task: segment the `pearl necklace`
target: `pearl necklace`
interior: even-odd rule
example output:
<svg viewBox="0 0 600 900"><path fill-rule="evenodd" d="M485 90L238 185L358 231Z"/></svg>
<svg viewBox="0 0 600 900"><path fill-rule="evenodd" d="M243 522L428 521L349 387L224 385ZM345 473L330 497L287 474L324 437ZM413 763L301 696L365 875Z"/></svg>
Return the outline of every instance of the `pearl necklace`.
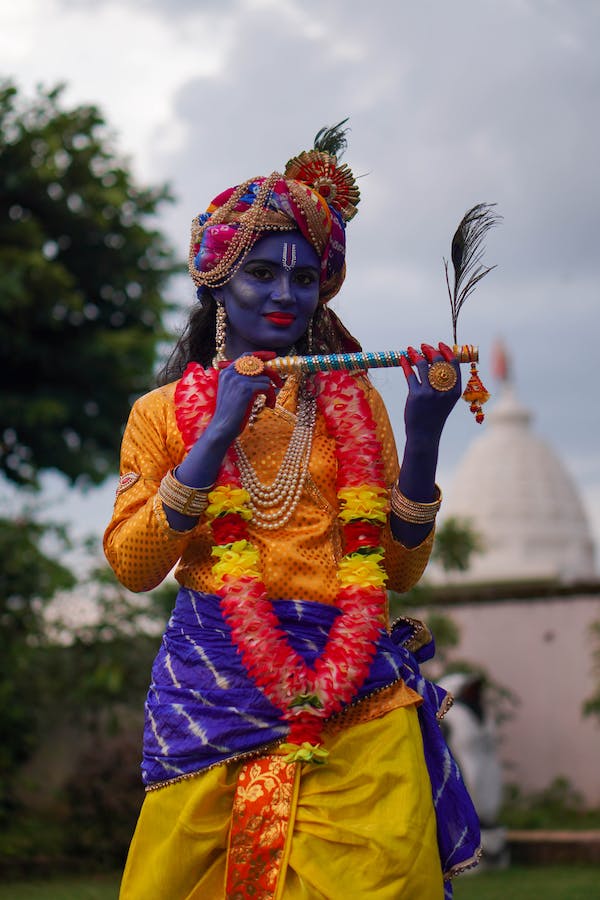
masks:
<svg viewBox="0 0 600 900"><path fill-rule="evenodd" d="M316 416L316 400L308 391L303 383L299 389L298 403L295 424L291 439L275 478L269 486L261 481L242 447L240 440L236 438L235 445L242 485L249 494L254 523L257 527L268 530L273 530L283 527L293 515L302 494L308 473ZM264 512L275 508L280 507L274 512Z"/></svg>

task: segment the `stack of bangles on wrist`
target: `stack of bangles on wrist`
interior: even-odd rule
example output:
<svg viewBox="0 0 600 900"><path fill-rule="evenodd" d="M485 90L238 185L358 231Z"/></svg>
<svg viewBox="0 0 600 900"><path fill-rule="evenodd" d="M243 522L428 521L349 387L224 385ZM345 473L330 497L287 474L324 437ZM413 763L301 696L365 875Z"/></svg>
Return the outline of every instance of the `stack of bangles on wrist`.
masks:
<svg viewBox="0 0 600 900"><path fill-rule="evenodd" d="M442 499L442 494L439 486L435 485L436 493L436 499L431 502L418 502L410 500L403 495L399 489L397 484L394 484L391 491L391 509L394 514L403 521L408 523L421 525L433 523L441 505Z"/></svg>
<svg viewBox="0 0 600 900"><path fill-rule="evenodd" d="M208 492L212 489L212 485L201 488L194 488L183 484L175 476L176 469L168 472L161 481L158 491L158 495L165 505L174 511L190 517L200 517L208 505Z"/></svg>

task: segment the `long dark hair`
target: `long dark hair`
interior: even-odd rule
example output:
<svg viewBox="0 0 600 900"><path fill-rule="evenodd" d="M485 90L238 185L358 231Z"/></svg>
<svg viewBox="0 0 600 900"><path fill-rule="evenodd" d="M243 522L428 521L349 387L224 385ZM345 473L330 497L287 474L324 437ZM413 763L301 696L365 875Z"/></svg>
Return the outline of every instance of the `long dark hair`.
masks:
<svg viewBox="0 0 600 900"><path fill-rule="evenodd" d="M166 362L157 375L157 382L159 387L181 378L189 362L197 362L206 368L210 366L216 354L216 301L208 289L198 289L198 302L192 306L184 329Z"/></svg>

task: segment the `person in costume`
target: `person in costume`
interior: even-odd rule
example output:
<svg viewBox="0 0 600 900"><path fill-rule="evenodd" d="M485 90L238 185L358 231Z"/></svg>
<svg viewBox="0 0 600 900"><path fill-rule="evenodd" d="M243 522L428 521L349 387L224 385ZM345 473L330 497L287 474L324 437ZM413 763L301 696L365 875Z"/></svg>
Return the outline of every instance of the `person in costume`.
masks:
<svg viewBox="0 0 600 900"><path fill-rule="evenodd" d="M365 373L331 372L281 378L269 362L279 355L346 352L361 349L328 305L345 278L345 230L360 198L351 170L337 160L346 143L341 125L318 133L314 149L291 159L282 173L253 178L218 195L192 225L189 269L199 294L185 330L162 374L161 387L135 402L123 437L120 479L113 516L105 535L105 554L121 582L134 591L150 591L174 569L180 589L153 668L147 701L142 772L147 791L122 880L121 900L376 898L380 900L438 900L452 895L450 877L477 861L479 838L476 816L436 720L449 702L444 691L422 678L418 663L433 654L432 636L421 622L406 618L389 623L386 589L405 592L418 581L428 561L441 494L434 481L442 426L460 395L460 370L450 347L424 345L402 364L408 383L405 448L401 467L384 404Z"/></svg>

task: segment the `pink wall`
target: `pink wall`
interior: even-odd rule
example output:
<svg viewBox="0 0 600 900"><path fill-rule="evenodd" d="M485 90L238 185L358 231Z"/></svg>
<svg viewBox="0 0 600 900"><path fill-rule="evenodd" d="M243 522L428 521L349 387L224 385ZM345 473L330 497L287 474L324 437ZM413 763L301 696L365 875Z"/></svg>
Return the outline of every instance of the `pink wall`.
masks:
<svg viewBox="0 0 600 900"><path fill-rule="evenodd" d="M436 611L448 613L460 628L461 644L451 655L484 666L493 680L510 689L520 700L512 719L499 726L500 752L507 781L516 783L526 792L544 789L557 776L565 776L584 796L588 806L600 807L600 723L597 717L582 718L582 705L593 691L591 623L600 620L600 599L596 596L580 596L493 602L436 607ZM427 610L421 616L427 620Z"/></svg>

